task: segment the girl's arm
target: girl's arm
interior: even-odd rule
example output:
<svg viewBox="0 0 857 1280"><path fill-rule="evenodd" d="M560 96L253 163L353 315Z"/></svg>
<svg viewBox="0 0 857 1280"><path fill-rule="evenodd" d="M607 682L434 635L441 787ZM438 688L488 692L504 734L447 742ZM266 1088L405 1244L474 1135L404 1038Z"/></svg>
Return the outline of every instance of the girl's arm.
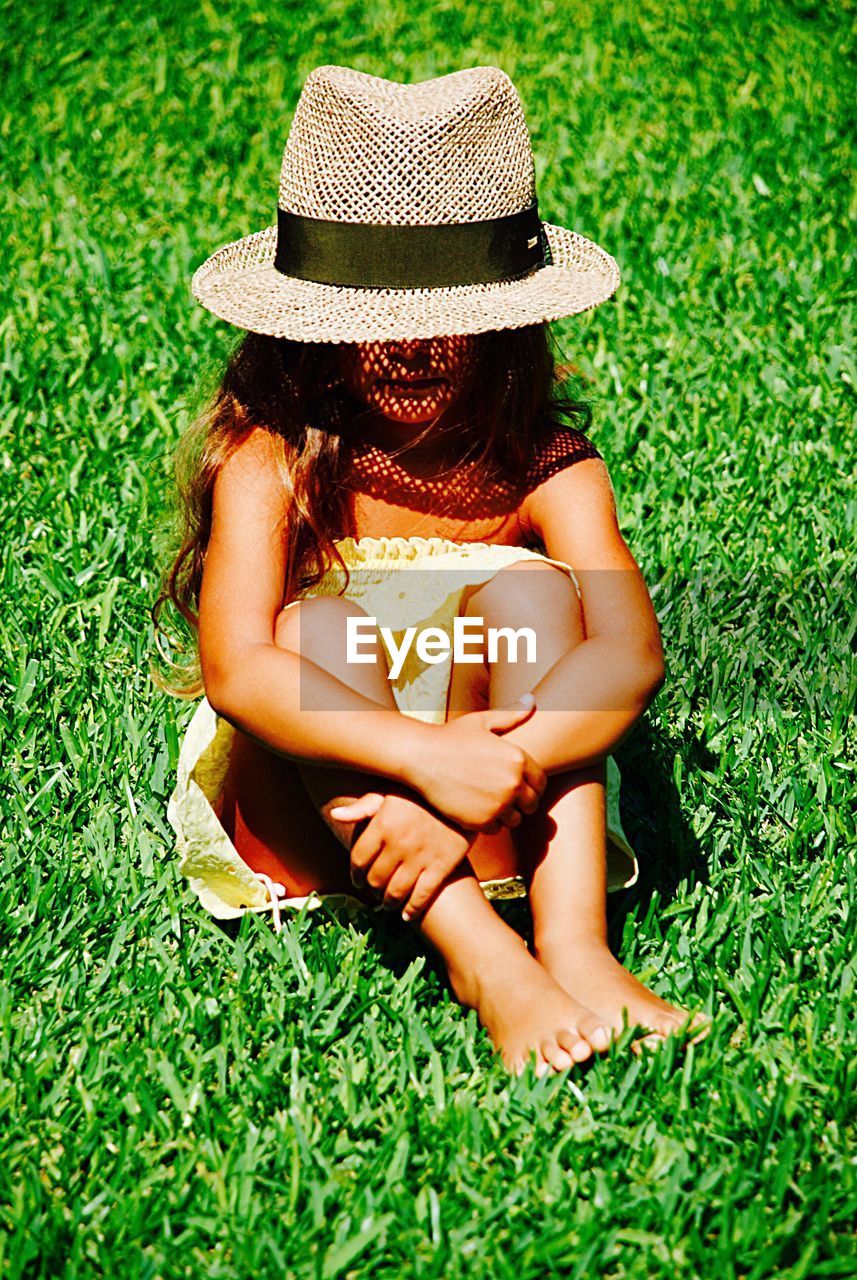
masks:
<svg viewBox="0 0 857 1280"><path fill-rule="evenodd" d="M280 608L286 568L284 530L287 499L269 434L256 428L221 467L215 480L211 534L206 553L199 603L199 647L203 681L208 701L219 714L268 748L295 759L353 767L406 782L404 762L414 754L422 725L361 695L316 664L274 644L274 630ZM310 711L300 709L302 699L318 709Z"/></svg>
<svg viewBox="0 0 857 1280"><path fill-rule="evenodd" d="M504 736L525 748L548 774L588 765L608 754L636 723L663 683L664 663L658 623L642 575L619 530L613 493L606 467L600 459L588 459L554 474L529 495L522 510L522 521L542 540L548 555L571 565L579 584L586 639L558 661L533 689L537 710L531 718Z"/></svg>
<svg viewBox="0 0 857 1280"><path fill-rule="evenodd" d="M470 829L492 830L521 821L521 813L533 813L547 779L526 751L502 736L532 712L521 704L462 715L445 736L439 753L438 728L379 705L307 658L274 644L285 571L284 527L287 501L270 436L257 428L218 470L213 493L212 528L206 553L199 603L199 645L203 681L208 701L221 716L271 750L298 761L358 771L413 787L439 810Z"/></svg>

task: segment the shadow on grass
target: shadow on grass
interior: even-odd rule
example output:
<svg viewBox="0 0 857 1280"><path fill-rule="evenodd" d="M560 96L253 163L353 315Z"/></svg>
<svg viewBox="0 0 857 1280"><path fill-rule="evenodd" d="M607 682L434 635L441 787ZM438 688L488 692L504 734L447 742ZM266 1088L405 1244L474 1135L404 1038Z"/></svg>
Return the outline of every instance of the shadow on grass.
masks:
<svg viewBox="0 0 857 1280"><path fill-rule="evenodd" d="M673 777L675 746L644 721L616 752L615 757L622 775L620 806L623 825L639 864L638 882L626 890L608 896L608 916L611 946L615 949L622 940L625 919L639 906L638 918L644 918L655 891L661 907L673 900L680 881L687 879L691 884L709 882L709 869L698 843L682 812L679 793ZM703 744L688 743L682 754L685 766L692 770L698 767L710 770L714 762Z"/></svg>

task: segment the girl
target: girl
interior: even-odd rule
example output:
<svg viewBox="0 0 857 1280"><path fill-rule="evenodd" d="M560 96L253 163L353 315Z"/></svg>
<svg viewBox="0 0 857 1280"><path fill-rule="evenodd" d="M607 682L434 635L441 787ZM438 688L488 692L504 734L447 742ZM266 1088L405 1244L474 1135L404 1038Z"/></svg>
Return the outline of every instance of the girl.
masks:
<svg viewBox="0 0 857 1280"><path fill-rule="evenodd" d="M284 154L276 226L223 248L196 272L193 292L208 309L249 331L231 359L215 401L184 446L186 534L157 605L169 597L198 630L199 670L183 694L205 693L184 739L169 809L189 883L219 918L268 908L279 928L281 905L343 894L348 902L395 907L441 955L457 999L475 1009L506 1064L516 1072L535 1053L537 1071L561 1070L605 1050L627 1021L649 1029L648 1043L687 1027L691 1016L647 990L614 959L607 946L606 891L634 883L637 864L620 827L612 749L640 717L664 678L659 633L648 592L617 525L610 481L601 457L572 419L588 425L587 407L559 395L547 322L601 303L619 284L615 261L591 241L538 219L529 137L517 94L502 70L485 66L406 86L342 67L319 67L304 84ZM526 891L533 915L534 953L492 908L490 898Z"/></svg>

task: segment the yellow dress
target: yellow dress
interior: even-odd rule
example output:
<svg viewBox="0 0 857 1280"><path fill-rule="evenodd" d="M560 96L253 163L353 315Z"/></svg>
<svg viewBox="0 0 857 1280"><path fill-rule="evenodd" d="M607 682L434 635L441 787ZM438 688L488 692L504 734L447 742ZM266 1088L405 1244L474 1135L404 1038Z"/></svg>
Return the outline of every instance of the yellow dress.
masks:
<svg viewBox="0 0 857 1280"><path fill-rule="evenodd" d="M180 749L175 787L168 802L167 817L174 831L180 856L179 869L204 908L217 919L236 918L248 910L273 913L275 927L281 927L281 908L317 907L323 898L353 911L366 911L365 905L347 894L288 897L284 887L263 874L254 872L238 853L214 811L226 777L235 728L215 712L203 696L186 729ZM440 628L450 637L466 588L483 585L502 567L521 560L541 559L565 571L577 587L572 567L531 548L476 542L458 542L438 536L422 537L385 536L338 539L336 545L353 575L344 594L396 634L410 626ZM412 646L398 676L390 685L401 713L440 724L444 721L452 662L451 653L443 662L422 663ZM628 887L637 881L639 867L622 828L619 812L619 771L611 756L607 763L607 891ZM487 898L505 898L525 896L524 882L518 876L481 882ZM304 592L301 598L337 593L345 579L341 569L335 564L315 587ZM403 571L421 570L408 591Z"/></svg>

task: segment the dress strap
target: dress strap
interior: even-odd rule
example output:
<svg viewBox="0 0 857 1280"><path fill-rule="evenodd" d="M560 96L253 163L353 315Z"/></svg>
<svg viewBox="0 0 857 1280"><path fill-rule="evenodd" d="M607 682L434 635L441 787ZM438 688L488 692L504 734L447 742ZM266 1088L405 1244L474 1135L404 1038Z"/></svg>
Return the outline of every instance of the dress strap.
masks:
<svg viewBox="0 0 857 1280"><path fill-rule="evenodd" d="M602 456L596 447L583 432L569 427L561 427L539 445L537 453L527 470L526 491L530 491L558 472L585 460Z"/></svg>

